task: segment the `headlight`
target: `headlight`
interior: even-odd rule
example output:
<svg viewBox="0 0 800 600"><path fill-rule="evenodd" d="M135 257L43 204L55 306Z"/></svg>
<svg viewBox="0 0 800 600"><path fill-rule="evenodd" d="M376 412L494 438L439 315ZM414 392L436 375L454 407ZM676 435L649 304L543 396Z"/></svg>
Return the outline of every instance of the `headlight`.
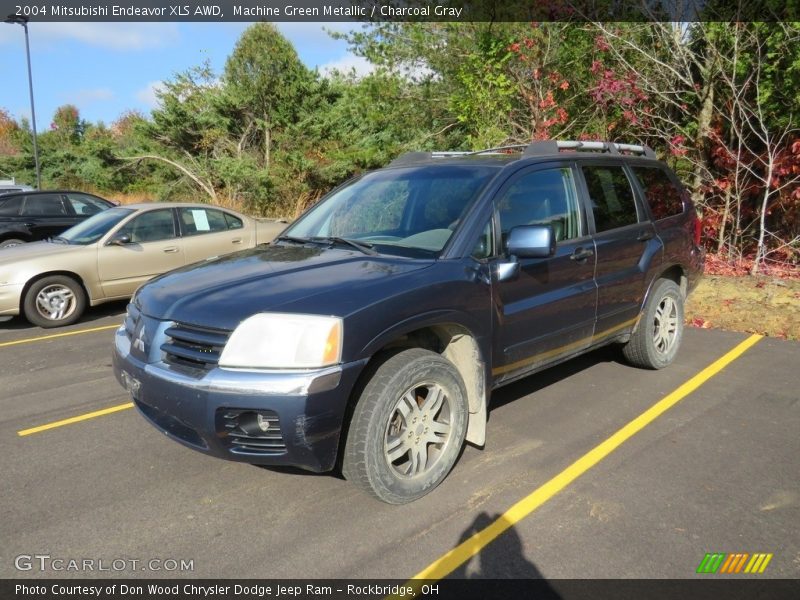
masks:
<svg viewBox="0 0 800 600"><path fill-rule="evenodd" d="M219 367L242 368L316 368L340 363L343 327L342 318L325 316L284 313L260 313L247 318L237 326L223 349L219 362Z"/></svg>

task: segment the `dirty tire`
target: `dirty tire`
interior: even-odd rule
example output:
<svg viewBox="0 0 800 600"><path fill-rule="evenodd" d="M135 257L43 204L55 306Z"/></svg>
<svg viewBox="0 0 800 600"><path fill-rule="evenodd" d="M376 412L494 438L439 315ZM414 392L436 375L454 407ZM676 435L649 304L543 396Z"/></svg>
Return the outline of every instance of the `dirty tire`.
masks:
<svg viewBox="0 0 800 600"><path fill-rule="evenodd" d="M50 328L68 325L77 321L84 312L86 305L86 296L81 284L71 277L59 275L45 277L33 283L27 291L23 301L23 311L28 321L43 328Z"/></svg>
<svg viewBox="0 0 800 600"><path fill-rule="evenodd" d="M24 240L18 239L7 239L0 242L0 249L12 247L22 245L26 243Z"/></svg>
<svg viewBox="0 0 800 600"><path fill-rule="evenodd" d="M633 365L641 368L660 369L672 363L677 353L682 339L684 314L683 296L679 287L674 281L661 279L654 284L644 309L636 332L632 335L630 340L622 349L627 360Z"/></svg>
<svg viewBox="0 0 800 600"><path fill-rule="evenodd" d="M456 368L439 354L423 349L415 348L402 351L385 360L375 371L363 389L355 407L348 432L341 470L346 478L380 500L392 504L404 504L422 497L442 482L454 465L464 441L468 417L468 403L464 384Z"/></svg>

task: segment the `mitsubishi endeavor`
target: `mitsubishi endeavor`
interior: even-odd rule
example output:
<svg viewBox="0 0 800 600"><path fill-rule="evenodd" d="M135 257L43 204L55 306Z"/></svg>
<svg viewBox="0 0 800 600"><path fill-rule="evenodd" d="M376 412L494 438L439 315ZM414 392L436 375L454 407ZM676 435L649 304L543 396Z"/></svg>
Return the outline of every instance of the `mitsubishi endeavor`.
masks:
<svg viewBox="0 0 800 600"><path fill-rule="evenodd" d="M499 387L603 345L619 344L629 363L656 370L671 364L682 341L684 301L701 276L700 223L691 201L676 176L645 146L599 142L548 141L476 152L409 153L385 168L359 176L331 192L271 243L169 272L141 286L129 305L124 325L116 332L113 363L117 380L128 390L143 417L169 437L193 449L225 459L265 465L291 465L318 472L340 468L345 477L384 502L399 504L414 500L433 490L451 470L465 441L483 446L490 395Z"/></svg>

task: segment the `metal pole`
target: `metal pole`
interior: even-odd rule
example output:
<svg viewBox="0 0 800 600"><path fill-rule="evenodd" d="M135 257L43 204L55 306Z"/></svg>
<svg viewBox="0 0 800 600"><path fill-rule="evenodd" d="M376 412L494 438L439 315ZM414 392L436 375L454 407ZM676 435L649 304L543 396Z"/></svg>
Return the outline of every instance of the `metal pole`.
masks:
<svg viewBox="0 0 800 600"><path fill-rule="evenodd" d="M26 52L29 83L29 89L31 109L33 136L33 147L35 162L37 185L37 189L41 190L41 175L38 151L36 122L35 113L31 63L27 22L23 21L22 25L25 31Z"/></svg>

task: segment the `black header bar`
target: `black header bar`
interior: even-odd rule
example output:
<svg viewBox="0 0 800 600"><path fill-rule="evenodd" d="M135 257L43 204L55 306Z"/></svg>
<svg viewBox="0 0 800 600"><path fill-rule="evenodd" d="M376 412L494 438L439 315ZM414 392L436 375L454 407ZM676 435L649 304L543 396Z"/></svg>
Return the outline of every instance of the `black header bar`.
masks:
<svg viewBox="0 0 800 600"><path fill-rule="evenodd" d="M0 16L50 22L221 22L226 21L319 22L370 21L477 22L500 21L512 22L549 21L740 21L800 21L800 0L232 0L176 0L135 2L131 0L64 0L48 1L0 0Z"/></svg>
<svg viewBox="0 0 800 600"><path fill-rule="evenodd" d="M750 600L760 598L795 600L800 596L800 580L770 579L755 577L719 577L712 575L690 580L657 580L635 579L622 580L464 579L420 580L409 582L390 580L221 580L69 579L50 579L0 580L0 596L5 600L83 600L89 598L100 600L160 600L167 598L178 600L198 599L215 600L364 600L416 598L430 600L600 600L707 600L711 598L730 600Z"/></svg>

